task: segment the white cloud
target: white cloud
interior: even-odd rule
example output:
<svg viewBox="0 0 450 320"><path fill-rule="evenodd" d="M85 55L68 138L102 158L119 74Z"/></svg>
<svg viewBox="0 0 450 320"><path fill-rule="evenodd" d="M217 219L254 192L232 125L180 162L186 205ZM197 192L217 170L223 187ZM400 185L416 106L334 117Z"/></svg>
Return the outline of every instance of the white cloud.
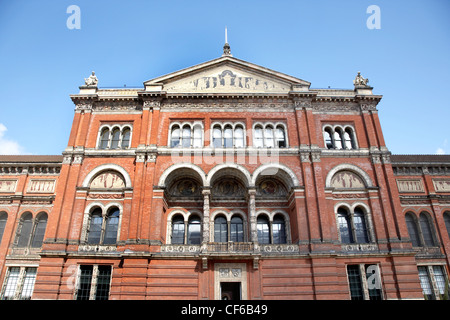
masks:
<svg viewBox="0 0 450 320"><path fill-rule="evenodd" d="M5 138L5 134L7 130L6 126L4 124L0 123L0 155L14 155L25 154L24 148L15 141Z"/></svg>
<svg viewBox="0 0 450 320"><path fill-rule="evenodd" d="M440 155L441 155L445 154L445 150L441 148L438 148L435 153L435 154Z"/></svg>

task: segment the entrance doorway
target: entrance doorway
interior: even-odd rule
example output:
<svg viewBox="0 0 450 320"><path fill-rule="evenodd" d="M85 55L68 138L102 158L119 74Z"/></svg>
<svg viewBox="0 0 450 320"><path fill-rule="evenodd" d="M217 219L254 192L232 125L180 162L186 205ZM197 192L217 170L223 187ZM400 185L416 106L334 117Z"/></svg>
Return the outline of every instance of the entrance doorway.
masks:
<svg viewBox="0 0 450 320"><path fill-rule="evenodd" d="M220 283L221 293L221 299L224 300L241 300L241 282L222 282Z"/></svg>

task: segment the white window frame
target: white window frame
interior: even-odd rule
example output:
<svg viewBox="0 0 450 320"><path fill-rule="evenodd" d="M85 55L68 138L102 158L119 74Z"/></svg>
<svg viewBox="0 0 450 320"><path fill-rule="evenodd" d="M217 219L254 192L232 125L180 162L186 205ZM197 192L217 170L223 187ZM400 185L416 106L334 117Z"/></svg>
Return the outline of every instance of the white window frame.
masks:
<svg viewBox="0 0 450 320"><path fill-rule="evenodd" d="M322 135L325 149L332 150L355 150L359 149L358 143L357 141L356 132L353 126L349 124L324 124L322 128ZM345 135L347 129L351 129L351 134L350 139L352 146L351 148L346 148ZM331 140L332 148L328 148L325 137L325 133L326 129L331 129ZM340 133L338 131L342 132L342 135L339 135L341 142L342 148L337 148L336 144L335 135Z"/></svg>
<svg viewBox="0 0 450 320"><path fill-rule="evenodd" d="M96 298L97 285L98 277L98 269L99 265L97 264L81 264L83 265L78 265L76 281L74 295L74 300L77 300L78 289L80 284L81 270L81 266L93 266L93 269L91 281L91 285L89 297L89 300L95 300ZM108 301L111 294L111 286L113 275L114 268L113 265L108 265L106 266L110 266L111 270L109 288Z"/></svg>
<svg viewBox="0 0 450 320"><path fill-rule="evenodd" d="M258 148L277 148L284 149L289 147L289 143L287 127L286 123L282 122L255 122L252 126L252 133L253 141L252 143L253 147ZM283 147L279 147L277 141L277 137L276 133L277 129L278 126L282 126L284 131L285 146ZM272 135L274 145L273 147L269 146L266 145L266 129L270 126L271 126L273 130L273 137ZM258 126L262 127L262 146L258 146L257 147L255 138L256 126Z"/></svg>
<svg viewBox="0 0 450 320"><path fill-rule="evenodd" d="M204 145L204 126L202 121L184 122L175 121L170 123L169 128L168 138L167 145L170 148L202 148ZM180 142L178 146L172 147L172 131L174 126L178 126L180 130ZM189 147L183 147L183 129L186 125L190 127L190 140ZM201 129L201 145L199 146L195 146L194 133L196 127L200 127Z"/></svg>
<svg viewBox="0 0 450 320"><path fill-rule="evenodd" d="M83 225L81 237L81 243L84 245L89 245L88 241L89 235L90 223L91 225L92 211L93 209L99 207L102 211L102 226L100 240L98 244L90 244L93 246L116 246L120 238L121 230L121 226L123 214L123 206L120 204L115 202L109 203L106 205L98 202L94 202L87 206L85 210L83 221ZM116 244L103 244L104 239L106 230L106 220L108 212L111 207L117 207L119 210L119 217L118 228L117 233Z"/></svg>
<svg viewBox="0 0 450 320"><path fill-rule="evenodd" d="M1 299L3 299L5 292L7 288L10 277L10 273L12 268L19 268L19 275L15 284L15 289L14 294L12 300L21 300L21 296L23 292L24 287L26 278L26 268L32 268L36 269L36 273L34 275L31 293L29 297L31 299L34 289L38 266L36 265L9 265L5 276L4 281L1 292Z"/></svg>
<svg viewBox="0 0 450 320"><path fill-rule="evenodd" d="M126 150L131 148L131 144L133 132L133 128L132 124L128 123L124 123L126 124L107 124L101 125L98 132L98 136L96 149L103 150ZM112 133L115 129L119 129L120 133L119 141L118 143L118 147L113 149L111 149L112 141L113 136ZM109 131L109 135L108 144L106 148L101 148L102 137L102 133L104 129L108 129ZM129 143L128 147L122 149L123 135L125 129L129 129L130 131L130 136Z"/></svg>
<svg viewBox="0 0 450 320"><path fill-rule="evenodd" d="M246 142L247 136L245 123L241 121L232 122L226 121L228 122L216 122L218 121L211 123L210 138L210 146L211 148L215 148L213 142L213 131L214 127L219 126L221 130L221 143L220 147L216 147L219 148L230 149L229 148L225 148L224 143L225 127L227 126L231 126L232 132L231 141L232 139L232 148L245 148L247 144ZM240 126L242 128L243 132L243 145L238 147L236 146L235 133L236 128Z"/></svg>

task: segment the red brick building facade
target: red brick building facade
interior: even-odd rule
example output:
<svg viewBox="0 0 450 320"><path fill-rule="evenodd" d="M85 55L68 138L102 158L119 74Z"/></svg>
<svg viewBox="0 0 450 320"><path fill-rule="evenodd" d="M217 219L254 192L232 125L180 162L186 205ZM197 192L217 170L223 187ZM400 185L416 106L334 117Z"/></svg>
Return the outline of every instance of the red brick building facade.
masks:
<svg viewBox="0 0 450 320"><path fill-rule="evenodd" d="M0 282L2 299L380 299L444 299L449 266L450 196L450 156L391 155L385 144L376 107L382 97L374 94L364 78L358 73L352 89L312 89L309 82L233 58L226 45L222 57L145 82L143 88L102 89L98 87L96 75L92 74L71 98L76 107L68 145L61 156L0 156Z"/></svg>

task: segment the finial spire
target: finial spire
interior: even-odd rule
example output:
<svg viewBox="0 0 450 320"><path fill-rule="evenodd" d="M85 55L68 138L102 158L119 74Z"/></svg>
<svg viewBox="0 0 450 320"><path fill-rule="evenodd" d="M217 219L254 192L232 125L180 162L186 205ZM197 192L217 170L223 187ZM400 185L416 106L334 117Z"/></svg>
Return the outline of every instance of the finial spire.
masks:
<svg viewBox="0 0 450 320"><path fill-rule="evenodd" d="M227 27L225 27L225 43L223 49L223 55L221 56L232 56L231 54L230 45L228 44L227 33Z"/></svg>

